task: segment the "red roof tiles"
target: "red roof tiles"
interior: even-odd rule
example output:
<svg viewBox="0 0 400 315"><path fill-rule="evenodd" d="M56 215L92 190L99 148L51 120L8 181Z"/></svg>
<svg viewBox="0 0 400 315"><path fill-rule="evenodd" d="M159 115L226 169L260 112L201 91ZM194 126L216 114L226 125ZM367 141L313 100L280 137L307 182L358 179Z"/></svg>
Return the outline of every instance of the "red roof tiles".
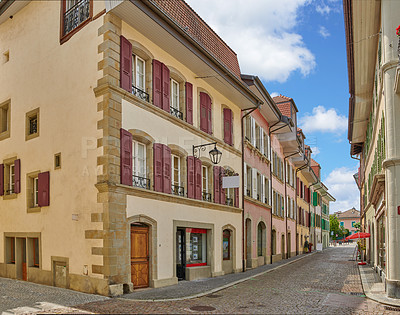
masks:
<svg viewBox="0 0 400 315"><path fill-rule="evenodd" d="M279 109L282 114L283 115L291 118L292 116L292 111L291 109L292 105L291 103L292 99L288 97L282 95L278 95L280 96L273 97L273 99Z"/></svg>
<svg viewBox="0 0 400 315"><path fill-rule="evenodd" d="M240 69L236 53L227 45L185 1L181 0L151 0L151 2L157 6L161 11L170 18L191 37L221 63L231 72L240 79Z"/></svg>

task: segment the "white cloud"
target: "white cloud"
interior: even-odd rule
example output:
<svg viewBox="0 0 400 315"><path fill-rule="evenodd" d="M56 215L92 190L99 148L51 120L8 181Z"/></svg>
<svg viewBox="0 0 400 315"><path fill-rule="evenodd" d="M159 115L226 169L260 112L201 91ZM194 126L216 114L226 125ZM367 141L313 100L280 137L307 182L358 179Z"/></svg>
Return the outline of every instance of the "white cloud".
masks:
<svg viewBox="0 0 400 315"><path fill-rule="evenodd" d="M271 98L272 97L275 97L281 95L277 92L274 92L270 93Z"/></svg>
<svg viewBox="0 0 400 315"><path fill-rule="evenodd" d="M343 115L339 115L334 108L327 109L322 106L313 107L312 114L306 113L301 117L299 119L299 124L305 133L318 132L329 132L339 134L344 133L347 129L347 117Z"/></svg>
<svg viewBox="0 0 400 315"><path fill-rule="evenodd" d="M323 4L321 5L317 5L316 7L316 11L322 15L327 15L333 10L327 5Z"/></svg>
<svg viewBox="0 0 400 315"><path fill-rule="evenodd" d="M330 202L330 212L331 214L337 211L344 211L353 208L359 209L359 205L360 197L359 191L354 179L353 176L357 171L357 169L352 169L345 167L341 167L333 170L328 176L324 183L328 187L328 191L336 200L336 202Z"/></svg>
<svg viewBox="0 0 400 315"><path fill-rule="evenodd" d="M320 26L319 30L319 34L324 38L326 38L330 36L330 34L326 27L322 26Z"/></svg>
<svg viewBox="0 0 400 315"><path fill-rule="evenodd" d="M316 66L314 54L305 46L302 36L297 32L299 9L310 3L310 0L244 0L226 1L204 0L186 0L189 4L238 55L242 73L255 74L267 81L274 81L285 82L293 71L299 71L306 77Z"/></svg>
<svg viewBox="0 0 400 315"><path fill-rule="evenodd" d="M319 148L315 146L316 147L311 147L312 154L313 158L319 154L320 152Z"/></svg>

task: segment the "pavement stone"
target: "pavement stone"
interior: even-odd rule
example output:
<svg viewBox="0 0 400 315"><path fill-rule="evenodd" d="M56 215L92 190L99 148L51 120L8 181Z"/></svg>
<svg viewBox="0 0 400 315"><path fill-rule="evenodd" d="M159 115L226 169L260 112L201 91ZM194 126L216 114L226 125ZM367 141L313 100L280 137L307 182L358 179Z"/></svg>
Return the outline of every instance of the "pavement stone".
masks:
<svg viewBox="0 0 400 315"><path fill-rule="evenodd" d="M366 298L363 291L358 269L356 262L352 261L353 246L342 246L328 249L306 257L292 263L237 284L212 294L197 298L171 301L140 301L123 298L117 298L75 306L80 309L96 313L146 314L183 314L191 313L214 314L399 314L396 310ZM212 307L209 311L203 310L207 307Z"/></svg>

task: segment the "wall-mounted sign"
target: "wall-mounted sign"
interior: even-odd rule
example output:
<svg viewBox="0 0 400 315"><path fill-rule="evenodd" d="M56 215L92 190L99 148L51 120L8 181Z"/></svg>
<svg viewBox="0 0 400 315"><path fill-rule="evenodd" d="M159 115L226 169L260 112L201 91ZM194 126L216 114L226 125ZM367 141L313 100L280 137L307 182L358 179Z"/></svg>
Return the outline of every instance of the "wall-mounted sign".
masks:
<svg viewBox="0 0 400 315"><path fill-rule="evenodd" d="M240 176L224 176L226 177L222 177L222 188L239 188L240 186Z"/></svg>

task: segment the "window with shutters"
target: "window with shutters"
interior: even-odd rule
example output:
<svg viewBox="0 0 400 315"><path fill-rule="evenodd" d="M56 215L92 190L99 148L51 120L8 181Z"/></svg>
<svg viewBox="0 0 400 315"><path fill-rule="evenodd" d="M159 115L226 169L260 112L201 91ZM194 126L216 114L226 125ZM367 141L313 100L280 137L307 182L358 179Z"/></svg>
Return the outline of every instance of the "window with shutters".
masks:
<svg viewBox="0 0 400 315"><path fill-rule="evenodd" d="M199 116L198 116L200 120L199 124L201 130L209 134L213 134L212 117L212 102L211 98L208 93L202 92L200 92L199 95Z"/></svg>
<svg viewBox="0 0 400 315"><path fill-rule="evenodd" d="M269 179L266 177L264 177L264 198L263 202L269 205L271 205L270 200L270 195L269 197L270 192Z"/></svg>
<svg viewBox="0 0 400 315"><path fill-rule="evenodd" d="M184 121L185 115L185 111L187 116L186 119L187 122L191 123L192 119L193 113L192 115L193 106L192 101L193 97L192 92L193 94L191 83L189 87L183 75L179 71L172 67L169 68L170 74L170 114ZM185 106L187 102L191 102L190 106Z"/></svg>
<svg viewBox="0 0 400 315"><path fill-rule="evenodd" d="M256 188L257 193L257 197L256 199L260 201L263 201L261 200L262 192L262 176L261 174L257 172L257 182L256 180L257 186L257 190Z"/></svg>
<svg viewBox="0 0 400 315"><path fill-rule="evenodd" d="M261 143L260 130L260 126L257 124L255 124L255 144L257 145L255 145L258 150L261 150Z"/></svg>
<svg viewBox="0 0 400 315"><path fill-rule="evenodd" d="M85 25L90 22L93 15L93 0L62 0L61 5L61 37L60 42L62 43L66 41L74 34L78 31Z"/></svg>
<svg viewBox="0 0 400 315"><path fill-rule="evenodd" d="M25 139L26 141L35 138L39 136L39 108L37 108L33 110L26 113L26 128Z"/></svg>
<svg viewBox="0 0 400 315"><path fill-rule="evenodd" d="M223 134L224 142L230 145L233 145L233 114L232 110L223 105L222 114Z"/></svg>
<svg viewBox="0 0 400 315"><path fill-rule="evenodd" d="M147 80L146 71L146 67L147 67L145 59L142 58L137 55L133 54L132 57L132 93L137 96L141 99L145 101L149 102L149 94L147 93L147 89L146 78ZM129 67L129 64L124 66Z"/></svg>
<svg viewBox="0 0 400 315"><path fill-rule="evenodd" d="M181 157L175 154L171 154L171 183L172 193L175 195L181 196L185 196L185 190L181 175L183 173L181 169Z"/></svg>
<svg viewBox="0 0 400 315"><path fill-rule="evenodd" d="M245 117L245 139L250 142L251 142L251 116L249 115Z"/></svg>
<svg viewBox="0 0 400 315"><path fill-rule="evenodd" d="M20 180L20 166L19 161L15 158L10 158L12 159L5 160L3 165L3 179L2 177L3 185L3 190L2 195L4 194L4 199L11 199L16 198L16 195L20 192L20 188L17 187L18 184L20 187L20 184L16 182Z"/></svg>
<svg viewBox="0 0 400 315"><path fill-rule="evenodd" d="M202 165L202 200L205 201L211 202L212 200L212 196L210 186L210 167L207 165Z"/></svg>
<svg viewBox="0 0 400 315"><path fill-rule="evenodd" d="M11 103L10 100L8 100L0 104L0 140L2 140L10 137L10 114L11 112L10 107Z"/></svg>
<svg viewBox="0 0 400 315"><path fill-rule="evenodd" d="M247 185L246 194L247 196L251 197L252 195L252 168L250 166L246 166Z"/></svg>
<svg viewBox="0 0 400 315"><path fill-rule="evenodd" d="M28 173L26 177L27 201L27 213L40 211L40 208L38 204L39 202L38 198L39 196L39 184L38 177L39 171L35 171L35 172Z"/></svg>
<svg viewBox="0 0 400 315"><path fill-rule="evenodd" d="M263 138L264 146L263 144L264 150L264 152L262 152L264 156L268 158L269 156L269 137L267 133L263 132Z"/></svg>
<svg viewBox="0 0 400 315"><path fill-rule="evenodd" d="M150 189L150 180L147 174L147 145L143 143L133 139L132 146L132 164L133 186L146 189Z"/></svg>

